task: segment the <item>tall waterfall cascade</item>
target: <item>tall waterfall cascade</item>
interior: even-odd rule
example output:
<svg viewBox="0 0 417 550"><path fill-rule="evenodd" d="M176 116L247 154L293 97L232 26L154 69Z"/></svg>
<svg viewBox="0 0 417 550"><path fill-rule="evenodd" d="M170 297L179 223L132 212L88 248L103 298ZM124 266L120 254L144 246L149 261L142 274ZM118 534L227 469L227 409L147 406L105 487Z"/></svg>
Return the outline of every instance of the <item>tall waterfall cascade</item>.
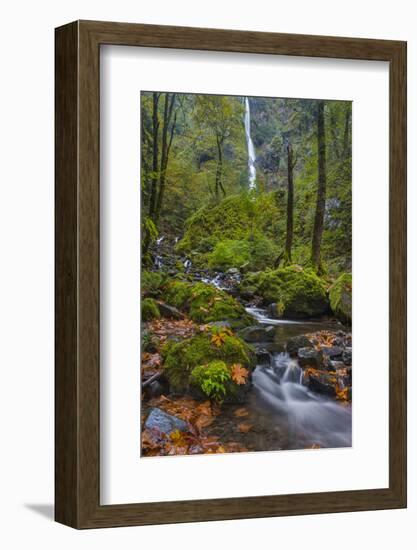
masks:
<svg viewBox="0 0 417 550"><path fill-rule="evenodd" d="M253 143L251 136L250 127L250 109L248 97L245 97L245 114L244 121L248 155L249 182L249 189L253 189L255 187L256 173L255 163L256 159L255 151Z"/></svg>

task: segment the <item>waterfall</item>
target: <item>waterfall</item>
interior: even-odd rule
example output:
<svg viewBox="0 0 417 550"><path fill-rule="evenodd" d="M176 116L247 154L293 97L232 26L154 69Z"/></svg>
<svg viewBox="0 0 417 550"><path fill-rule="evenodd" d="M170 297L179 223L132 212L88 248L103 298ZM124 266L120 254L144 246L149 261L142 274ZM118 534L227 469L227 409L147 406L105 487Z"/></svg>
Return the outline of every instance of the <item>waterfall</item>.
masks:
<svg viewBox="0 0 417 550"><path fill-rule="evenodd" d="M253 189L255 186L256 173L255 162L256 159L254 147L250 131L250 109L248 97L245 97L245 116L244 120L246 137L248 156L249 182L249 189Z"/></svg>

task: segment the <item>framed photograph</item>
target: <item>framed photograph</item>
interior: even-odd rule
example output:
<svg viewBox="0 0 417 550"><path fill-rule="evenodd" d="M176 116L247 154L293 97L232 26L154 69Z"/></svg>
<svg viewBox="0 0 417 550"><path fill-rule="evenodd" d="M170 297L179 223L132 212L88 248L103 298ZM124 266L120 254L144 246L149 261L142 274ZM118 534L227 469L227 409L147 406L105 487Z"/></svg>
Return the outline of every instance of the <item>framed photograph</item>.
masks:
<svg viewBox="0 0 417 550"><path fill-rule="evenodd" d="M76 21L56 30L56 520L76 529L397 508L406 507L406 42L84 21Z"/></svg>

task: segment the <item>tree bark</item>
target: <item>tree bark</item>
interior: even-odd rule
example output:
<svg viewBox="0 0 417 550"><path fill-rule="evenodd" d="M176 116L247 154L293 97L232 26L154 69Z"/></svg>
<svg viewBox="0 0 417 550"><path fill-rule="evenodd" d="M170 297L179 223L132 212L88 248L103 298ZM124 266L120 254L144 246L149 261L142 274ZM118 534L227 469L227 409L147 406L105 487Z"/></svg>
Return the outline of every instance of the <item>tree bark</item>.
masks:
<svg viewBox="0 0 417 550"><path fill-rule="evenodd" d="M325 206L326 196L326 149L325 134L324 111L324 101L319 101L317 113L317 133L318 155L318 176L317 197L314 224L312 243L312 264L318 273L322 270L321 258L321 245L324 223Z"/></svg>
<svg viewBox="0 0 417 550"><path fill-rule="evenodd" d="M152 118L153 122L152 139L153 144L152 153L152 164L151 187L149 207L149 217L153 219L155 211L156 203L158 180L158 168L159 148L158 144L159 124L158 113L159 93L153 93L153 114Z"/></svg>
<svg viewBox="0 0 417 550"><path fill-rule="evenodd" d="M350 144L349 139L350 135L351 111L351 106L352 105L348 104L345 114L345 125L344 129L343 150L343 155L344 159L347 159L349 155Z"/></svg>
<svg viewBox="0 0 417 550"><path fill-rule="evenodd" d="M222 139L218 137L215 139L217 140L218 160L216 172L215 187L215 192L216 202L219 198L220 189L225 197L226 193L222 181L222 170L223 166L222 147Z"/></svg>
<svg viewBox="0 0 417 550"><path fill-rule="evenodd" d="M293 156L293 150L291 144L287 144L287 175L288 179L287 196L287 221L286 234L285 257L285 263L291 263L291 256L293 237L293 219L294 197L293 174L294 165Z"/></svg>
<svg viewBox="0 0 417 550"><path fill-rule="evenodd" d="M165 98L162 135L161 154L159 177L159 188L157 193L157 197L154 215L155 224L159 223L158 222L162 206L166 180L166 173L169 159L169 155L174 133L176 121L176 112L174 115L174 119L172 125L170 127L175 99L175 94L166 93Z"/></svg>

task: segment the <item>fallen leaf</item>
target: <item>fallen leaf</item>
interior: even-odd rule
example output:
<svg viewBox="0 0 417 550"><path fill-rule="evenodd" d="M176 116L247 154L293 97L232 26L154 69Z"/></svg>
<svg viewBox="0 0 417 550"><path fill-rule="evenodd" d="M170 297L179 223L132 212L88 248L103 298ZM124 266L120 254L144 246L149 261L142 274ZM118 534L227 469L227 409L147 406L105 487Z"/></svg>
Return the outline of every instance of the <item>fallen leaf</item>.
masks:
<svg viewBox="0 0 417 550"><path fill-rule="evenodd" d="M234 411L234 416L239 417L245 417L249 415L249 412L243 407L239 408Z"/></svg>
<svg viewBox="0 0 417 550"><path fill-rule="evenodd" d="M238 426L238 430L242 433L248 433L252 428L253 427L252 424L246 423L240 423Z"/></svg>
<svg viewBox="0 0 417 550"><path fill-rule="evenodd" d="M239 364L233 364L231 367L231 375L232 379L236 384L241 385L245 384L247 380L249 373L248 369L247 369L243 367Z"/></svg>

